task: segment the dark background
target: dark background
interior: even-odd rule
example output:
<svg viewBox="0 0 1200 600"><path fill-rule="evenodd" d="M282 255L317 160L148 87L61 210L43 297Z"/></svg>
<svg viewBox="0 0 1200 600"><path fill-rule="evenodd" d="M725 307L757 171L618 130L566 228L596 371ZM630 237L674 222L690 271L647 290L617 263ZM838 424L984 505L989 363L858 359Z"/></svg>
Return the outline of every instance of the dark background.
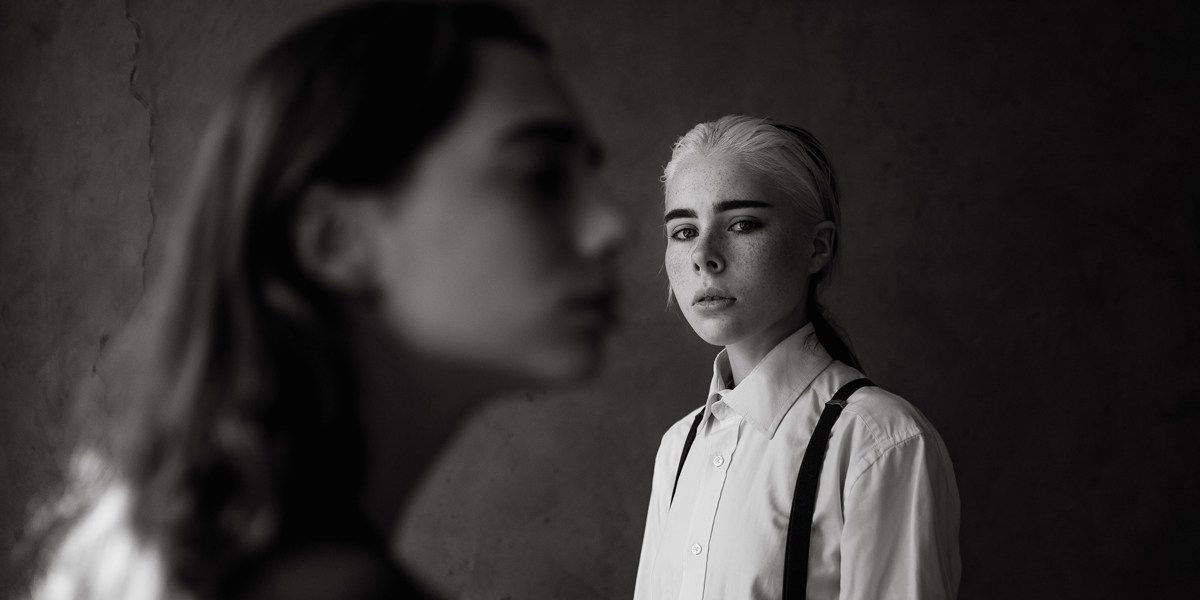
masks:
<svg viewBox="0 0 1200 600"><path fill-rule="evenodd" d="M845 263L826 299L849 332L873 380L913 401L939 429L953 457L962 501L962 598L1178 597L1193 584L1199 551L1197 441L1200 345L1200 185L1197 181L1197 14L1187 3L918 3L528 0L526 4L554 44L556 63L610 152L606 173L613 195L636 225L636 238L622 259L625 319L602 377L578 389L516 396L491 405L468 425L412 509L397 546L432 582L467 598L628 598L632 592L655 448L665 428L704 399L713 353L665 303L658 179L673 140L697 122L732 112L772 115L809 128L826 144L844 181ZM231 75L281 31L335 3L329 0L109 1L3 0L0 10L0 553L7 554L23 538L28 505L60 475L66 416L80 384L103 380L101 348L133 310L152 271L197 139ZM16 593L29 573L27 559L0 568L0 598Z"/></svg>

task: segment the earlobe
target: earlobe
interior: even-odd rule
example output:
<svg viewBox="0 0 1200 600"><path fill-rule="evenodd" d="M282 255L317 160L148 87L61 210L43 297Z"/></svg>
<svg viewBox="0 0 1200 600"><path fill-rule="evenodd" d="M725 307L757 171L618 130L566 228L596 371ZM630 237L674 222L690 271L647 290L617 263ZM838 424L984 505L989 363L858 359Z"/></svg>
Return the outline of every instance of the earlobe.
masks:
<svg viewBox="0 0 1200 600"><path fill-rule="evenodd" d="M837 232L834 224L830 221L823 221L815 226L812 232L812 253L810 257L809 274L817 273L828 265L832 258L835 245Z"/></svg>
<svg viewBox="0 0 1200 600"><path fill-rule="evenodd" d="M312 278L336 290L347 293L364 292L369 284L369 251L363 226L366 221L362 213L368 204L333 186L317 184L313 186L302 198L293 226L293 248L300 268Z"/></svg>

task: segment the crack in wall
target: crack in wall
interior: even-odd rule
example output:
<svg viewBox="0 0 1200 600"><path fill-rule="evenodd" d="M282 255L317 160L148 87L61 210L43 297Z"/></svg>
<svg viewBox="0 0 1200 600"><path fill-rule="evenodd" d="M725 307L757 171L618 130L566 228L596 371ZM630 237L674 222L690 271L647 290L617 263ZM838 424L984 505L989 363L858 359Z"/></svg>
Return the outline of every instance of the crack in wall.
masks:
<svg viewBox="0 0 1200 600"><path fill-rule="evenodd" d="M146 243L141 256L142 278L142 294L146 292L147 272L147 259L150 251L152 238L156 227L157 215L154 190L155 180L155 120L153 110L150 103L137 87L138 71L138 61L144 37L144 31L132 14L129 0L125 0L125 18L133 26L136 38L133 55L131 57L132 66L129 77L129 88L131 96L145 109L149 120L148 149L148 163L149 175L147 199L151 220L150 226L146 236Z"/></svg>

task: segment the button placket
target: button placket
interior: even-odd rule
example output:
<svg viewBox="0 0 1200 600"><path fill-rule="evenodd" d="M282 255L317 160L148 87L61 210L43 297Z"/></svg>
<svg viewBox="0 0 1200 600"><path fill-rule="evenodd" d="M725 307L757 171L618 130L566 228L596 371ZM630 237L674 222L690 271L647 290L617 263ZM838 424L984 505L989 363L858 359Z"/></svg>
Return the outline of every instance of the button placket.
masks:
<svg viewBox="0 0 1200 600"><path fill-rule="evenodd" d="M713 413L718 419L709 423L703 438L703 456L708 455L710 464L720 463L717 468L705 468L701 470L700 490L692 513L688 530L687 558L679 598L703 598L710 542L717 509L726 479L727 469L721 467L730 460L739 438L741 419L723 410L714 410ZM723 412L727 418L723 422L719 418Z"/></svg>

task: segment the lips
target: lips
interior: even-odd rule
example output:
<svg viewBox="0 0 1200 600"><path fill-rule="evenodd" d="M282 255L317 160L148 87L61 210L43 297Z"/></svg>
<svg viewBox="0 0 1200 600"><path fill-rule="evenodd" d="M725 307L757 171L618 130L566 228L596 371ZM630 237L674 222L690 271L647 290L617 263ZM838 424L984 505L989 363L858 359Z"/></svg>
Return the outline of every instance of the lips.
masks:
<svg viewBox="0 0 1200 600"><path fill-rule="evenodd" d="M617 293L616 287L608 282L589 290L574 294L567 299L566 306L569 312L593 327L606 328L611 325L615 320Z"/></svg>
<svg viewBox="0 0 1200 600"><path fill-rule="evenodd" d="M702 310L719 310L733 305L736 301L735 297L722 289L713 287L709 287L699 290L695 295L692 304L695 307Z"/></svg>

